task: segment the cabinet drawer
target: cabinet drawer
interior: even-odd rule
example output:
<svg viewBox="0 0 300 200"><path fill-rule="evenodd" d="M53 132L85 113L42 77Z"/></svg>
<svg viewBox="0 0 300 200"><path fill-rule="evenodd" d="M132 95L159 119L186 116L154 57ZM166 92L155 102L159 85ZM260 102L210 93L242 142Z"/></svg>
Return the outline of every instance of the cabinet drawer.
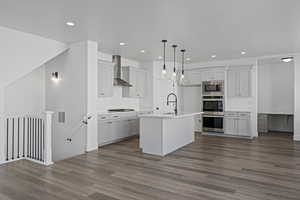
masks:
<svg viewBox="0 0 300 200"><path fill-rule="evenodd" d="M238 114L240 118L248 118L246 119L250 118L250 113L246 112L242 112Z"/></svg>
<svg viewBox="0 0 300 200"><path fill-rule="evenodd" d="M225 113L225 117L238 117L239 115L239 113L235 112L226 111Z"/></svg>

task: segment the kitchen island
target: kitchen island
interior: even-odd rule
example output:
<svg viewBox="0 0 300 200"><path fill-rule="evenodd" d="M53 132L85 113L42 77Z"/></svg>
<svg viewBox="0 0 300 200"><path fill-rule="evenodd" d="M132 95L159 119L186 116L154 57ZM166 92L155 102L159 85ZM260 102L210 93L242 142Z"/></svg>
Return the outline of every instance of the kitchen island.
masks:
<svg viewBox="0 0 300 200"><path fill-rule="evenodd" d="M176 115L174 114L167 113L165 114L154 114L144 115L140 116L140 147L143 153L151 154L153 155L164 156L184 146L194 142L194 122L195 115L198 115L202 113L180 113Z"/></svg>

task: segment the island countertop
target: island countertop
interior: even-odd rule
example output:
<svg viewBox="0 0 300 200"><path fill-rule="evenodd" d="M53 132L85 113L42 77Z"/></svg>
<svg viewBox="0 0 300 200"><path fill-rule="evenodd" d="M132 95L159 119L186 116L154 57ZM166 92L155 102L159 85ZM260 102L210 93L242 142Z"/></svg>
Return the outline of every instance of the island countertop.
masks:
<svg viewBox="0 0 300 200"><path fill-rule="evenodd" d="M157 113L149 114L139 115L140 118L162 118L173 119L178 118L191 117L197 115L203 114L203 112L198 112L188 113L180 112L176 115L173 113Z"/></svg>

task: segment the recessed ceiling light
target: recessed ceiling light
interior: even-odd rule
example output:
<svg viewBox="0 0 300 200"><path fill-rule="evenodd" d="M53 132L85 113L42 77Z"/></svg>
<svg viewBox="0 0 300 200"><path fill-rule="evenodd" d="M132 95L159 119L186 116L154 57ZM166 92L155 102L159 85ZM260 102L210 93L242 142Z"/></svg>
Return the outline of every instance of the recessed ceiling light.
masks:
<svg viewBox="0 0 300 200"><path fill-rule="evenodd" d="M216 58L216 55L212 55L211 58Z"/></svg>
<svg viewBox="0 0 300 200"><path fill-rule="evenodd" d="M75 26L75 23L70 21L66 22L67 27L68 26L72 26L71 27Z"/></svg>
<svg viewBox="0 0 300 200"><path fill-rule="evenodd" d="M190 58L186 58L187 61L190 61L192 59Z"/></svg>
<svg viewBox="0 0 300 200"><path fill-rule="evenodd" d="M244 49L242 52L241 50L241 55L245 55L246 53L246 51Z"/></svg>
<svg viewBox="0 0 300 200"><path fill-rule="evenodd" d="M145 53L145 50L142 50L139 52L144 53Z"/></svg>
<svg viewBox="0 0 300 200"><path fill-rule="evenodd" d="M123 46L127 44L123 42L120 42L120 46Z"/></svg>
<svg viewBox="0 0 300 200"><path fill-rule="evenodd" d="M159 61L160 60L164 58L162 56L158 56Z"/></svg>
<svg viewBox="0 0 300 200"><path fill-rule="evenodd" d="M285 57L280 59L282 60L280 61L287 63L293 61L293 57Z"/></svg>

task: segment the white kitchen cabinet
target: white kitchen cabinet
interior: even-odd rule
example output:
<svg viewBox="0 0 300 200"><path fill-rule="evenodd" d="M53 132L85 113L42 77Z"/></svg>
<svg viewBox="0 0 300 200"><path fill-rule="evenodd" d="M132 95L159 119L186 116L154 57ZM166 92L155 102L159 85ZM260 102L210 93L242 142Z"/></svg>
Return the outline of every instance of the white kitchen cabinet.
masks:
<svg viewBox="0 0 300 200"><path fill-rule="evenodd" d="M137 79L136 85L137 97L142 98L146 96L147 86L147 72L143 70L138 70L136 74L136 81Z"/></svg>
<svg viewBox="0 0 300 200"><path fill-rule="evenodd" d="M209 81L220 80L224 80L225 78L225 71L219 68L218 69L214 68L215 69L200 69L186 70L185 73L185 77L183 81L183 85L197 85L202 84L203 81Z"/></svg>
<svg viewBox="0 0 300 200"><path fill-rule="evenodd" d="M109 114L99 115L98 118L98 145L101 146L109 144L120 141L131 136L139 134L139 119L138 119L136 114L128 114L124 113L119 115L113 114Z"/></svg>
<svg viewBox="0 0 300 200"><path fill-rule="evenodd" d="M234 68L229 68L227 74L227 93L228 97L250 97L251 95L251 69L248 67L232 67Z"/></svg>
<svg viewBox="0 0 300 200"><path fill-rule="evenodd" d="M202 76L201 76L202 81L209 81L220 80L224 80L225 78L225 74L224 70L219 70L221 69L216 70L214 69L210 69L212 70L208 70L202 71Z"/></svg>
<svg viewBox="0 0 300 200"><path fill-rule="evenodd" d="M195 131L198 132L202 132L202 118L200 114L199 116L195 116Z"/></svg>
<svg viewBox="0 0 300 200"><path fill-rule="evenodd" d="M184 78L182 84L183 85L198 85L202 83L201 75L201 71L199 70L187 70L186 69Z"/></svg>
<svg viewBox="0 0 300 200"><path fill-rule="evenodd" d="M122 68L123 72L123 78L133 86L131 87L123 87L122 90L122 96L125 97L138 98L142 98L146 96L147 86L147 72L143 70L133 67L128 67L128 66Z"/></svg>
<svg viewBox="0 0 300 200"><path fill-rule="evenodd" d="M242 136L251 136L250 121L250 113L240 112L226 112L225 115L225 134L231 135Z"/></svg>
<svg viewBox="0 0 300 200"><path fill-rule="evenodd" d="M98 128L99 132L98 137L98 142L99 146L101 144L106 144L113 140L114 138L112 134L111 135L112 131L112 122L110 121L101 121L103 122L99 122Z"/></svg>
<svg viewBox="0 0 300 200"><path fill-rule="evenodd" d="M99 61L98 64L98 97L109 97L113 96L113 63L111 63L103 61Z"/></svg>
<svg viewBox="0 0 300 200"><path fill-rule="evenodd" d="M114 140L119 140L119 139L128 137L129 128L128 123L124 120L120 120L116 121L113 121L112 126L112 134L114 138Z"/></svg>
<svg viewBox="0 0 300 200"><path fill-rule="evenodd" d="M237 128L236 122L236 118L232 117L225 117L224 121L226 122L224 123L225 129L225 134L234 135L238 134L237 133L237 129L236 126Z"/></svg>
<svg viewBox="0 0 300 200"><path fill-rule="evenodd" d="M266 114L258 114L258 132L261 133L267 133L268 131L268 115Z"/></svg>
<svg viewBox="0 0 300 200"><path fill-rule="evenodd" d="M128 120L129 128L129 136L137 135L139 132L139 119L130 119Z"/></svg>

